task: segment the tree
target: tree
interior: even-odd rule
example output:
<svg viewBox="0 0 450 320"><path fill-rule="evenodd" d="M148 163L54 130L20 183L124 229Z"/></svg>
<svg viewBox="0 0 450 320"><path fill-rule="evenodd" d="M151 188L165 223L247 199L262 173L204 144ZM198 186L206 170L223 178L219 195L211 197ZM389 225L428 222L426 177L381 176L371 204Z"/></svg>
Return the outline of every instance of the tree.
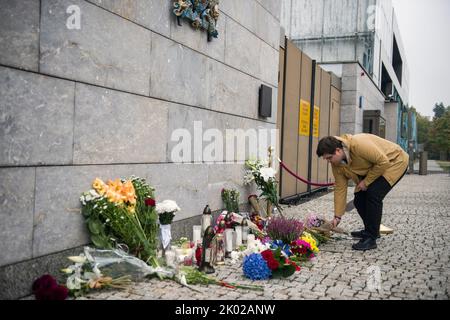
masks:
<svg viewBox="0 0 450 320"><path fill-rule="evenodd" d="M428 117L424 116L423 117L420 113L416 112L417 130L417 134L418 144L424 144L425 151L426 150L428 150L429 133L432 123Z"/></svg>
<svg viewBox="0 0 450 320"><path fill-rule="evenodd" d="M434 119L437 119L442 117L446 111L446 109L443 103L441 102L440 104L436 103L434 108L433 111L435 115L434 114Z"/></svg>
<svg viewBox="0 0 450 320"><path fill-rule="evenodd" d="M444 108L444 113L439 117L434 117L429 133L428 138L431 150L439 154L441 160L447 160L447 157L450 151L450 107Z"/></svg>

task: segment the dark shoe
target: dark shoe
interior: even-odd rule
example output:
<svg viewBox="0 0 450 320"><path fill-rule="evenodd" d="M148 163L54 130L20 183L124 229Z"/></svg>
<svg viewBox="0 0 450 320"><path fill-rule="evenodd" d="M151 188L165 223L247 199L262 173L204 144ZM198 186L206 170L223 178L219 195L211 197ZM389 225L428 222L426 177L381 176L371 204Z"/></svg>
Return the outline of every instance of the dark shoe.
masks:
<svg viewBox="0 0 450 320"><path fill-rule="evenodd" d="M364 239L370 237L370 236L367 231L363 230L359 230L361 231L355 231L351 232L351 236L355 238L362 239ZM378 235L377 238L380 238L380 235Z"/></svg>
<svg viewBox="0 0 450 320"><path fill-rule="evenodd" d="M367 250L376 249L377 247L376 240L375 240L371 238L364 238L366 239L362 239L357 243L353 245L352 246L353 250L365 251Z"/></svg>

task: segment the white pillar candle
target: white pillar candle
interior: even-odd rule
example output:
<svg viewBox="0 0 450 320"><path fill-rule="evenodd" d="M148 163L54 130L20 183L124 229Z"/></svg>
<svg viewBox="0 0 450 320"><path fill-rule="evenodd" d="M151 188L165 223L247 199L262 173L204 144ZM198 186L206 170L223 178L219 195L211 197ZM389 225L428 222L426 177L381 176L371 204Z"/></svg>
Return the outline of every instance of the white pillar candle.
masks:
<svg viewBox="0 0 450 320"><path fill-rule="evenodd" d="M242 229L242 239L243 243L246 243L247 241L248 236L249 228L248 226L243 226Z"/></svg>
<svg viewBox="0 0 450 320"><path fill-rule="evenodd" d="M170 250L165 253L165 257L167 266L174 268L175 268L176 264L176 255L175 251Z"/></svg>
<svg viewBox="0 0 450 320"><path fill-rule="evenodd" d="M202 226L200 225L194 225L193 228L193 243L196 244L202 238L201 235Z"/></svg>
<svg viewBox="0 0 450 320"><path fill-rule="evenodd" d="M242 231L242 226L235 226L236 242L236 247L238 247L242 245L242 238L243 240Z"/></svg>
<svg viewBox="0 0 450 320"><path fill-rule="evenodd" d="M233 232L235 232L231 229L226 229L225 232L226 251L226 252L230 252L233 251Z"/></svg>
<svg viewBox="0 0 450 320"><path fill-rule="evenodd" d="M253 234L248 234L247 239L247 244L248 248L250 248L254 247L255 243L255 235Z"/></svg>

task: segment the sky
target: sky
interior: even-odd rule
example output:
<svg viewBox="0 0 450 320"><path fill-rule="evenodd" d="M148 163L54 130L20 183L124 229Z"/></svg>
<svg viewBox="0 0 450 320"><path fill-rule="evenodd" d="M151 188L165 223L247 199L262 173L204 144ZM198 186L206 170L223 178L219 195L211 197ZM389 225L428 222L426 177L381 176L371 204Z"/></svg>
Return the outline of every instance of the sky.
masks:
<svg viewBox="0 0 450 320"><path fill-rule="evenodd" d="M410 105L415 107L420 114L427 116L434 116L433 110L435 102L443 102L445 106L450 106L450 0L393 0L393 4L405 50L406 59L409 67L410 81L409 95Z"/></svg>

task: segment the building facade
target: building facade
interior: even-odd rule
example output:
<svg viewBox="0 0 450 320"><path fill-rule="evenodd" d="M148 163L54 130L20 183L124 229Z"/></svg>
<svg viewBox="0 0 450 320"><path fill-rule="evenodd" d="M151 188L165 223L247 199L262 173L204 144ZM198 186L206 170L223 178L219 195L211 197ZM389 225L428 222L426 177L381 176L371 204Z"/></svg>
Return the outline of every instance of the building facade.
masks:
<svg viewBox="0 0 450 320"><path fill-rule="evenodd" d="M391 0L282 0L281 23L285 29L287 36L303 51L318 62L325 69L334 73L342 78L341 116L340 133L353 133L368 132L377 134L397 143L407 149L408 135L409 72L406 57Z"/></svg>

